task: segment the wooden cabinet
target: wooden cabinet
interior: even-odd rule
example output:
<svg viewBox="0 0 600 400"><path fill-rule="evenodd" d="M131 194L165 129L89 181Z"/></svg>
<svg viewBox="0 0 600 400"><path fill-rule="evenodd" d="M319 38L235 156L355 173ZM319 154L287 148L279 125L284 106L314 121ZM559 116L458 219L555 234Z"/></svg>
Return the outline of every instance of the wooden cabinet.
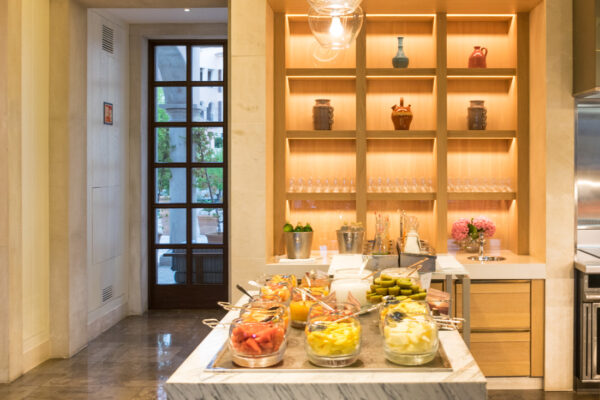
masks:
<svg viewBox="0 0 600 400"><path fill-rule="evenodd" d="M544 280L500 281L476 281L471 282L471 350L475 359L486 376L543 376L544 322ZM455 284L456 298L455 310L457 316L462 316L462 284Z"/></svg>
<svg viewBox="0 0 600 400"><path fill-rule="evenodd" d="M519 282L499 283L473 283L471 287L471 330L529 330L531 314L530 309L530 281ZM456 287L457 297L456 308L457 316L462 317L462 285L458 283Z"/></svg>
<svg viewBox="0 0 600 400"><path fill-rule="evenodd" d="M485 376L526 376L530 375L530 336L529 332L472 332L470 349L474 357Z"/></svg>

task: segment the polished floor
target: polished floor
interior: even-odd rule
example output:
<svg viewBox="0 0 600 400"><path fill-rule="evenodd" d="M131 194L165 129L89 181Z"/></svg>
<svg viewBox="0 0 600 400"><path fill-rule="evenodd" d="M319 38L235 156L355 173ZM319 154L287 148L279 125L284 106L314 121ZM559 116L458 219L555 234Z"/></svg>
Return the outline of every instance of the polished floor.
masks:
<svg viewBox="0 0 600 400"><path fill-rule="evenodd" d="M34 399L39 400L77 400L81 399L116 400L167 399L166 393L163 388L164 383L175 370L208 333L209 329L200 322L205 318L221 318L225 311L209 310L196 311L151 311L140 317L128 317L93 341L86 348L70 359L66 360L49 360L10 384L0 385L0 400ZM573 393L545 393L541 391L490 391L489 399L500 400L600 400L599 394L577 395Z"/></svg>

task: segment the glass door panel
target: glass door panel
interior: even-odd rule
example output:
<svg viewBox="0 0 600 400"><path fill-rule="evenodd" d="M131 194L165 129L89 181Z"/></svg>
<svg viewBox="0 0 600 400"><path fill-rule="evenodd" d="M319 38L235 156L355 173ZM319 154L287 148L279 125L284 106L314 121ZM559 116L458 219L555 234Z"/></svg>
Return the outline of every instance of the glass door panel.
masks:
<svg viewBox="0 0 600 400"><path fill-rule="evenodd" d="M149 180L149 214L153 220L149 224L149 295L151 308L195 308L216 307L216 301L228 299L228 281L227 160L226 92L226 41L150 41L149 52L150 63L149 80Z"/></svg>

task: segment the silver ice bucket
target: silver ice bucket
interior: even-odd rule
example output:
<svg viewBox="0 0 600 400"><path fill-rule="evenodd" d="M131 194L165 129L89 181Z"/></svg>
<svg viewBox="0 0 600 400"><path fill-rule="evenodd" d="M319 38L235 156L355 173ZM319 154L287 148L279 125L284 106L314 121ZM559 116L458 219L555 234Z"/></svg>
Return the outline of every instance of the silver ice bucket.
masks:
<svg viewBox="0 0 600 400"><path fill-rule="evenodd" d="M363 248L364 230L356 231L347 231L337 230L336 233L337 233L338 249L340 254L363 254Z"/></svg>
<svg viewBox="0 0 600 400"><path fill-rule="evenodd" d="M311 250L313 238L313 232L285 232L287 255L288 259L306 259L310 257Z"/></svg>

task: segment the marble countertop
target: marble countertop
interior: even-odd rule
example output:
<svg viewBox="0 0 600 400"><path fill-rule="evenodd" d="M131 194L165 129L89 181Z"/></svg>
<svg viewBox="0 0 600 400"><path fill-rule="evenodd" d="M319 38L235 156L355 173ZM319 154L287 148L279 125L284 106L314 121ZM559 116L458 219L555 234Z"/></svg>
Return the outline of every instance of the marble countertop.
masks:
<svg viewBox="0 0 600 400"><path fill-rule="evenodd" d="M487 262L472 261L467 259L471 254L461 252L457 253L438 254L438 259L436 265L436 272L432 278L437 279L442 279L447 275L468 275L473 280L502 280L525 279L545 279L545 263L531 256L515 254L508 250L497 250L485 255L503 256L507 259L503 261ZM307 262L279 262L275 258L265 266L267 274L292 273L298 276L313 269L328 271L330 258L323 259L316 253L312 255L315 261Z"/></svg>
<svg viewBox="0 0 600 400"><path fill-rule="evenodd" d="M273 399L308 399L312 398L331 399L383 399L387 398L410 399L423 398L440 400L445 399L486 399L486 379L457 331L442 331L439 336L452 368L452 372L406 372L401 370L379 371L335 371L323 369L297 372L257 370L217 372L205 369L227 340L228 328L215 328L191 354L168 380L165 386L169 399L176 400L191 399L211 399L258 398L262 400ZM227 323L236 317L238 313L231 311L222 320Z"/></svg>

